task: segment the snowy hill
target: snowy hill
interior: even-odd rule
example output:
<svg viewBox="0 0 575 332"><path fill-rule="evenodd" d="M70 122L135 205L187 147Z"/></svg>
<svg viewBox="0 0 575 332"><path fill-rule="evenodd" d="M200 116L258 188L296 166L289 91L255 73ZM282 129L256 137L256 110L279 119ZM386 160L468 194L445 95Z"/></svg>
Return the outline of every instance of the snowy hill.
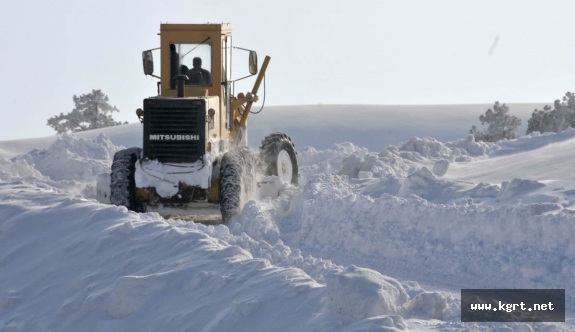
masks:
<svg viewBox="0 0 575 332"><path fill-rule="evenodd" d="M208 226L164 218L156 213L137 214L118 207L99 204L93 199L95 175L108 170L114 153L122 146L140 146L141 125L135 124L58 137L0 142L0 198L0 331L396 331L400 330L475 331L549 331L574 329L575 249L571 239L575 232L574 183L571 168L575 155L575 130L491 144L475 142L464 134L474 121L458 124L457 116L434 122L438 114L426 114L405 123L405 117L387 117L366 127L363 116L373 111L370 107L356 109L361 118L338 122L351 111L345 107L313 106L276 109L293 115L278 123L262 117L259 129L249 137L261 137L267 120L271 130L285 130L297 143L302 174L299 189L284 185L277 199L264 198L248 201L241 215L228 225ZM459 293L461 288L565 288L567 296L567 323L461 323ZM396 130L387 137L374 142L374 133L387 131ZM323 111L342 115L328 120L317 114ZM426 130L442 139L426 138ZM249 125L258 126L255 116ZM269 119L279 114L270 112Z"/></svg>

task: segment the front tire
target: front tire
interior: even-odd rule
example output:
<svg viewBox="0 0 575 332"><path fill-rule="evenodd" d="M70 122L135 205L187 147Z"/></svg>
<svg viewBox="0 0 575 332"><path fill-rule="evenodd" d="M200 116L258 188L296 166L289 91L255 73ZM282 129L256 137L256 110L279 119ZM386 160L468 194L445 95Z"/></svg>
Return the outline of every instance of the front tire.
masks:
<svg viewBox="0 0 575 332"><path fill-rule="evenodd" d="M111 173L110 191L110 202L115 205L124 206L130 210L137 212L146 212L146 204L137 200L135 196L135 192L136 188L135 183L135 165L141 153L141 148L130 148L124 150L118 151L114 156Z"/></svg>
<svg viewBox="0 0 575 332"><path fill-rule="evenodd" d="M295 146L291 140L286 134L280 133L274 133L265 137L260 148L260 159L263 164L264 170L264 175L269 176L277 176L286 182L290 183L295 186L297 186L299 182L299 168Z"/></svg>
<svg viewBox="0 0 575 332"><path fill-rule="evenodd" d="M255 158L253 152L244 146L239 150L227 152L221 159L220 174L220 206L223 224L227 224L230 220L241 212L241 207L242 201L252 195L255 189L254 184L255 177L254 166Z"/></svg>

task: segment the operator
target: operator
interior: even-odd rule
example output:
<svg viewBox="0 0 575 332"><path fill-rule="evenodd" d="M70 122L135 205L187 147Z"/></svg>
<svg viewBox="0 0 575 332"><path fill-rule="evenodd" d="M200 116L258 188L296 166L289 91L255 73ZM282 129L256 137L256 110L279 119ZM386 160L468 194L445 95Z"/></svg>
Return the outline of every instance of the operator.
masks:
<svg viewBox="0 0 575 332"><path fill-rule="evenodd" d="M193 68L188 71L189 81L191 85L200 85L207 86L211 85L211 75L209 71L205 69L201 68L202 64L202 59L196 56L193 60Z"/></svg>
<svg viewBox="0 0 575 332"><path fill-rule="evenodd" d="M189 68L185 65L181 65L180 68L180 74L186 75L186 77L189 71ZM187 85L191 84L189 78L187 78L185 82Z"/></svg>

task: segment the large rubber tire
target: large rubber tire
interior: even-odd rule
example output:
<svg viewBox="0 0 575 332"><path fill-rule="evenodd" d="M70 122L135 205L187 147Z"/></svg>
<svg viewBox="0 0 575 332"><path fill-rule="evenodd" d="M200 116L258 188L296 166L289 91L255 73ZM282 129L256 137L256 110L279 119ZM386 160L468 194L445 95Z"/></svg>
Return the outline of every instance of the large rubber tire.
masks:
<svg viewBox="0 0 575 332"><path fill-rule="evenodd" d="M135 195L135 165L141 153L141 148L130 148L119 151L114 155L111 172L111 183L110 202L113 204L126 207L130 210L137 212L146 212L146 204L143 202L137 202Z"/></svg>
<svg viewBox="0 0 575 332"><path fill-rule="evenodd" d="M260 148L260 160L263 166L263 173L267 176L278 176L286 182L289 182L296 187L299 183L299 166L295 146L291 140L292 139L285 134L281 133L274 133L265 137Z"/></svg>
<svg viewBox="0 0 575 332"><path fill-rule="evenodd" d="M237 150L228 152L221 157L220 172L220 206L222 217L222 221L225 225L234 217L241 212L242 199L252 194L254 189L255 171L255 157L253 152L246 147Z"/></svg>

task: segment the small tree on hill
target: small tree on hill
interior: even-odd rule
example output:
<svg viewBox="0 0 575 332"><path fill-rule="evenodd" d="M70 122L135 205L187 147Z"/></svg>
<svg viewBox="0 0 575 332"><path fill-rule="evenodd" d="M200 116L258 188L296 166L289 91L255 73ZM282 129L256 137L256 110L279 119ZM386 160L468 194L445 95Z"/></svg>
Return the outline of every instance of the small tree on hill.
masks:
<svg viewBox="0 0 575 332"><path fill-rule="evenodd" d="M482 115L479 118L482 124L488 124L487 132L484 133L478 130L476 126L472 126L470 133L474 135L476 141L480 141L495 142L504 139L513 139L517 137L516 133L517 129L521 124L521 120L515 116L509 115L509 107L504 104L500 104L498 101L494 104L493 109L489 109Z"/></svg>
<svg viewBox="0 0 575 332"><path fill-rule="evenodd" d="M119 111L116 107L109 104L107 95L100 90L92 90L92 92L78 97L74 94L73 99L75 106L73 110L67 114L60 113L59 115L52 117L47 120L47 125L51 127L59 133L74 132L82 131L112 126L121 125L121 122L114 121L110 113Z"/></svg>
<svg viewBox="0 0 575 332"><path fill-rule="evenodd" d="M473 125L470 131L470 135L471 133L474 137L476 142L481 141L488 141L485 134L478 129L475 125Z"/></svg>
<svg viewBox="0 0 575 332"><path fill-rule="evenodd" d="M527 134L537 131L541 133L548 132L560 132L570 127L575 127L575 93L567 92L563 98L564 101L556 100L552 109L549 105L544 106L543 110L534 109L531 117L528 122Z"/></svg>

